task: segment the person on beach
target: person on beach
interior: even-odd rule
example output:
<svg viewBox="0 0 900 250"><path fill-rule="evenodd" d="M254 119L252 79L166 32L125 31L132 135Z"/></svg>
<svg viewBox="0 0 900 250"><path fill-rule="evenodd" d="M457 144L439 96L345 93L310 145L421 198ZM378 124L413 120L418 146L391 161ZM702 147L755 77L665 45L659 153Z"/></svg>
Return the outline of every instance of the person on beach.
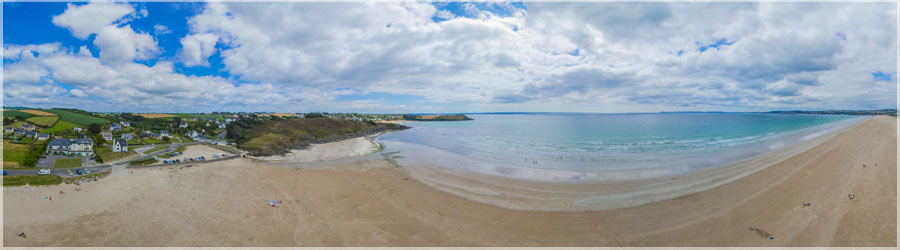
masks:
<svg viewBox="0 0 900 250"><path fill-rule="evenodd" d="M27 238L24 232L20 232L22 233L17 234L17 236L25 238Z"/></svg>

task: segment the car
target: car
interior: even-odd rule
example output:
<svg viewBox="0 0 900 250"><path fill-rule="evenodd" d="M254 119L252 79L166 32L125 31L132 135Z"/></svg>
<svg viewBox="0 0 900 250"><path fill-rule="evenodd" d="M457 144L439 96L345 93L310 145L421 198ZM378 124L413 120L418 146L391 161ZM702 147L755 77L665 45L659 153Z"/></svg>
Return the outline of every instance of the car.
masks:
<svg viewBox="0 0 900 250"><path fill-rule="evenodd" d="M83 173L83 171L79 169L80 170L76 170L76 172L78 175L82 175Z"/></svg>
<svg viewBox="0 0 900 250"><path fill-rule="evenodd" d="M74 175L72 171L70 169L66 169L66 172L68 173L65 173L69 176L73 176Z"/></svg>
<svg viewBox="0 0 900 250"><path fill-rule="evenodd" d="M8 172L5 170L3 170L3 175L8 175Z"/></svg>
<svg viewBox="0 0 900 250"><path fill-rule="evenodd" d="M43 161L39 161L39 164L43 164L46 162L42 160Z"/></svg>
<svg viewBox="0 0 900 250"><path fill-rule="evenodd" d="M47 175L51 174L51 173L50 169L41 169L36 173L39 175Z"/></svg>
<svg viewBox="0 0 900 250"><path fill-rule="evenodd" d="M47 155L41 155L40 158L47 158Z"/></svg>
<svg viewBox="0 0 900 250"><path fill-rule="evenodd" d="M89 169L85 168L84 171L85 174L90 174L92 171Z"/></svg>

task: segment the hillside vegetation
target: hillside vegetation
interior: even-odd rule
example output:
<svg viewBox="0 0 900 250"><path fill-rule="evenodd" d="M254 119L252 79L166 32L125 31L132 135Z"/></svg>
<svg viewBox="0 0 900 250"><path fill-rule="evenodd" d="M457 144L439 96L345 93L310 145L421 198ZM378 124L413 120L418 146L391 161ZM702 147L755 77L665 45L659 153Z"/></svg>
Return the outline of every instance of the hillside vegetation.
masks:
<svg viewBox="0 0 900 250"><path fill-rule="evenodd" d="M424 121L456 121L473 120L467 116L463 114L459 114L457 115L403 115L403 120Z"/></svg>
<svg viewBox="0 0 900 250"><path fill-rule="evenodd" d="M61 121L65 121L73 123L78 125L85 126L89 125L93 123L106 124L110 122L105 119L93 116L89 113L85 111L72 109L43 109L40 111L43 111L59 115Z"/></svg>
<svg viewBox="0 0 900 250"><path fill-rule="evenodd" d="M288 153L292 149L299 149L307 147L311 143L323 143L373 134L384 131L405 129L409 127L397 124L379 123L327 118L282 118L274 117L259 119L242 119L229 124L227 128L228 139L237 142L239 148L257 156L264 156Z"/></svg>
<svg viewBox="0 0 900 250"><path fill-rule="evenodd" d="M29 113L19 111L15 110L4 110L3 113L3 117L20 117L21 119L25 119L36 116L36 115Z"/></svg>

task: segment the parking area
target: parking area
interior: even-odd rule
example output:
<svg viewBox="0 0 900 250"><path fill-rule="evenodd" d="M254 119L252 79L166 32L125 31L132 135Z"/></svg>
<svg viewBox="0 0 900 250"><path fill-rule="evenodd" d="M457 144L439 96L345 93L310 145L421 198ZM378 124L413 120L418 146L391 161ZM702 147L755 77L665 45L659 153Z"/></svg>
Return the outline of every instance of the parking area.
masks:
<svg viewBox="0 0 900 250"><path fill-rule="evenodd" d="M58 155L43 155L39 160L35 167L42 169L46 168L53 169L55 164L56 159L75 159L82 158L82 165L92 164L94 162L86 157L78 157Z"/></svg>

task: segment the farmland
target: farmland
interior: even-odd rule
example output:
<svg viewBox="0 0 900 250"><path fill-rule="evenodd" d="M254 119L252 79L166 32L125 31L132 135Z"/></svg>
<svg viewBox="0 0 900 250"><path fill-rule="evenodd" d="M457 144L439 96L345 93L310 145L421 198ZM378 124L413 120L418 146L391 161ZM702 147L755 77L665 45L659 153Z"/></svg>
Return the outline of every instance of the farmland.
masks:
<svg viewBox="0 0 900 250"><path fill-rule="evenodd" d="M4 110L3 113L3 117L17 117L28 118L36 116L36 115L29 113L13 110Z"/></svg>
<svg viewBox="0 0 900 250"><path fill-rule="evenodd" d="M146 114L137 114L139 115L149 119L157 118L176 117L176 116L171 114L155 113L148 113Z"/></svg>
<svg viewBox="0 0 900 250"><path fill-rule="evenodd" d="M52 133L64 131L70 131L74 128L79 126L80 125L76 124L66 121L60 120L54 125L50 128L42 132L48 133Z"/></svg>
<svg viewBox="0 0 900 250"><path fill-rule="evenodd" d="M34 123L32 124L48 127L54 125L59 118L59 117L55 115L53 116L46 116L32 117L25 120L32 123Z"/></svg>
<svg viewBox="0 0 900 250"><path fill-rule="evenodd" d="M28 109L30 110L21 110L21 112L29 113L32 114L40 116L52 116L57 115L53 113L49 113L41 110Z"/></svg>
<svg viewBox="0 0 900 250"><path fill-rule="evenodd" d="M106 124L110 122L108 120L82 113L78 113L74 111L58 109L51 109L47 110L42 110L44 111L52 113L59 115L59 116L62 121L67 121L79 125L86 126L95 123Z"/></svg>
<svg viewBox="0 0 900 250"><path fill-rule="evenodd" d="M180 113L176 115L184 119L197 118L205 119L209 118L216 119L224 119L223 115L219 114L198 114L184 113Z"/></svg>

